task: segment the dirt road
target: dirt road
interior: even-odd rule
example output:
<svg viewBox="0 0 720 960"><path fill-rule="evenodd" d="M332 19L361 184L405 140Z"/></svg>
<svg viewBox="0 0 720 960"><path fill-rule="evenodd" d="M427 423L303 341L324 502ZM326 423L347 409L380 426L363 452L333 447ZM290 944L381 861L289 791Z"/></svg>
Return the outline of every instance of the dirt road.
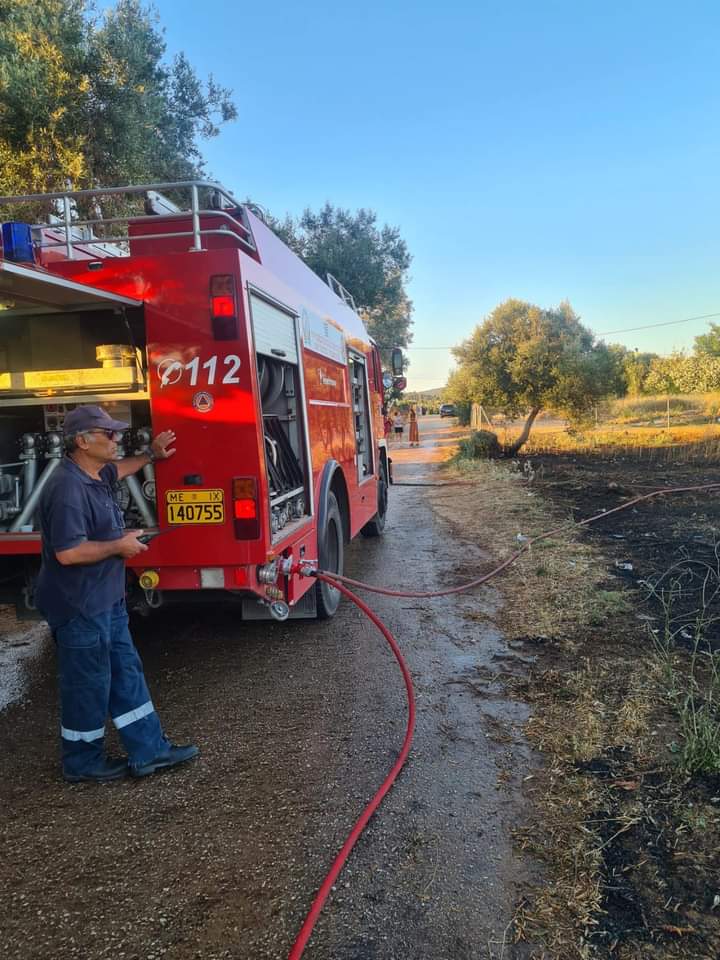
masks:
<svg viewBox="0 0 720 960"><path fill-rule="evenodd" d="M319 884L354 821L389 769L403 740L406 712L402 680L382 637L346 601L330 623L242 624L231 610L169 611L135 631L153 695L168 733L178 742L194 739L203 751L197 764L144 781L70 786L60 780L57 767L57 722L52 653L40 630L39 653L23 662L24 686L16 684L0 717L1 775L0 952L5 959L106 958L145 959L285 958ZM408 660L417 692L418 724L409 763L355 850L305 952L308 960L482 960L528 956L521 948L501 944L528 869L512 852L510 832L523 816L519 785L532 759L520 732L525 707L507 700L491 680L498 668L523 671L524 663L483 620L500 601L491 589L479 595L431 602L374 598L372 605L397 636ZM391 492L390 520L382 540L359 540L349 549L346 571L373 582L429 589L464 578L482 557L474 544L462 543L432 511L422 486L396 486ZM422 418L420 450L400 444L393 451L396 481L442 482L435 465L453 446L455 431L448 420ZM23 630L5 620L5 644L23 641Z"/></svg>

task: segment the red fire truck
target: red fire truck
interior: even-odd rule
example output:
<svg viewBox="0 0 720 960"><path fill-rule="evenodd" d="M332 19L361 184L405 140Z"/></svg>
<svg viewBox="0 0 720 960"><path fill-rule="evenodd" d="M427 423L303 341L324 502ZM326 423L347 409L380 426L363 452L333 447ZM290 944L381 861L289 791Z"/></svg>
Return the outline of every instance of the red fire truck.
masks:
<svg viewBox="0 0 720 960"><path fill-rule="evenodd" d="M115 418L131 423L120 448L127 456L146 449L154 435L171 427L177 435L177 454L120 483L117 491L127 527L158 531L147 551L128 565L128 593L131 606L144 611L175 600L237 600L244 619L333 616L341 594L325 584L287 574L291 561L317 560L322 568L342 572L344 545L358 534L381 535L386 519L390 465L383 429L383 375L378 349L369 336L348 292L331 276L326 284L280 241L256 210L214 183L188 182L0 198L15 218L2 224L3 257L0 261L0 577L3 598L29 614L40 549L35 512L44 486L63 456L63 419L68 410L81 403L100 403ZM402 357L393 360L400 374Z"/></svg>

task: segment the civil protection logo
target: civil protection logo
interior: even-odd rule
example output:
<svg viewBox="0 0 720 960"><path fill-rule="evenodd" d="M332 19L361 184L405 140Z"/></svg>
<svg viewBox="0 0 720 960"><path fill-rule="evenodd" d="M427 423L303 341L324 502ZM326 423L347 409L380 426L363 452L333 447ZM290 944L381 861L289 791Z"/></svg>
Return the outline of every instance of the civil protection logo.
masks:
<svg viewBox="0 0 720 960"><path fill-rule="evenodd" d="M213 409L214 403L214 399L212 395L206 391L200 391L195 393L192 399L192 405L199 413L206 413Z"/></svg>

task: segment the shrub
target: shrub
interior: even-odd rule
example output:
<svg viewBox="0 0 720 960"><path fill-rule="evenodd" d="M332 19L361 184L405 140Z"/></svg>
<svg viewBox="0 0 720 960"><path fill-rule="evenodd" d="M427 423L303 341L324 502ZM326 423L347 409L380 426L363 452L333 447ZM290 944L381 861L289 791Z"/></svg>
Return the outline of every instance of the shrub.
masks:
<svg viewBox="0 0 720 960"><path fill-rule="evenodd" d="M468 438L461 440L457 456L458 459L490 459L502 456L502 451L496 434L487 430L480 430L472 433Z"/></svg>

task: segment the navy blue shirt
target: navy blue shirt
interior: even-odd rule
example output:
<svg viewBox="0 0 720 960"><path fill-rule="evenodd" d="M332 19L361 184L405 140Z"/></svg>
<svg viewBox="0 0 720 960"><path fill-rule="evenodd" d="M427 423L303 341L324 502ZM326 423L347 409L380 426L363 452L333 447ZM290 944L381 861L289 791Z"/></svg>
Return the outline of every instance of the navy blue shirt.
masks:
<svg viewBox="0 0 720 960"><path fill-rule="evenodd" d="M73 462L69 457L65 457L48 481L40 502L40 518L42 537L42 564L35 592L35 603L51 627L56 627L82 614L93 616L107 611L125 595L125 566L123 558L115 556L89 564L61 565L55 553L75 547L86 541L109 541L124 536L123 516L113 493L118 474L117 467L111 462L100 469L101 480L95 480Z"/></svg>

